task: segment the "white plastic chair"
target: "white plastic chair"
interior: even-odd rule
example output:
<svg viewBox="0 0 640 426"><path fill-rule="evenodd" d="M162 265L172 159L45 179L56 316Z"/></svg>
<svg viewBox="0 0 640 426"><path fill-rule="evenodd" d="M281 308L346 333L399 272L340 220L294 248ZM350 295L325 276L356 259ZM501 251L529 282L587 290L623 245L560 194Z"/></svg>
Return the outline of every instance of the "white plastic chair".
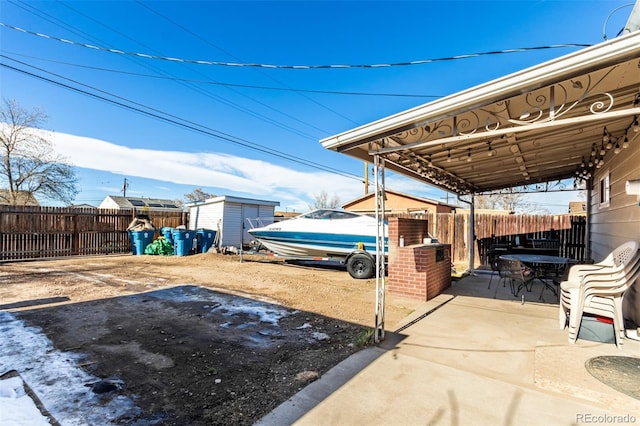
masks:
<svg viewBox="0 0 640 426"><path fill-rule="evenodd" d="M613 319L617 347L621 348L624 335L624 324L622 314L622 298L626 290L633 285L640 275L640 244L634 240L618 247L600 263L592 265L573 265L569 271L568 279L560 283L560 298L559 321L561 330L566 327L568 318L569 336L569 341L575 344L583 314L588 313L604 316Z"/></svg>
<svg viewBox="0 0 640 426"><path fill-rule="evenodd" d="M625 332L624 321L622 313L622 302L624 293L635 283L640 275L640 260L637 260L633 269L616 283L606 283L602 285L591 283L587 284L585 291L584 300L582 308L582 312L608 317L613 319L614 330L616 335L616 344L618 348L622 347Z"/></svg>

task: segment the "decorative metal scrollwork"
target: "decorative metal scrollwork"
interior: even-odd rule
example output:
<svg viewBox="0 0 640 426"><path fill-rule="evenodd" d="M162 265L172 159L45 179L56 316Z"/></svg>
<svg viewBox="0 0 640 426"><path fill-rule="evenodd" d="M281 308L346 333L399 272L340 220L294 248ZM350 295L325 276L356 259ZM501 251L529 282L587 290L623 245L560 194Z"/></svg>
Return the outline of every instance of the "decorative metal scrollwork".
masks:
<svg viewBox="0 0 640 426"><path fill-rule="evenodd" d="M510 187L494 191L480 193L477 195L504 194L530 193L549 192L574 191L574 185L570 186L568 184L570 180L558 180L553 182L536 183L528 185L524 185L515 187Z"/></svg>
<svg viewBox="0 0 640 426"><path fill-rule="evenodd" d="M604 113L610 110L614 104L614 100L612 95L608 93L603 93L597 94L605 96L608 100L608 102L605 100L598 100L594 102L590 105L589 110L592 114L599 114Z"/></svg>
<svg viewBox="0 0 640 426"><path fill-rule="evenodd" d="M471 114L473 116L474 120L470 118L465 116L466 117L454 121L455 125L455 132L459 135L470 135L476 133L480 121L478 115L472 111ZM472 129L468 132L463 132L462 129Z"/></svg>
<svg viewBox="0 0 640 426"><path fill-rule="evenodd" d="M508 127L528 126L533 124L553 121L582 106L592 114L601 114L609 111L614 106L614 98L612 94L605 92L593 92L607 76L610 71L594 82L591 76L586 76L579 80L572 80L528 93L525 97L526 110L519 112L519 117L512 117L513 102L509 100L500 101L477 111L468 111L462 115L430 123L413 130L400 133L395 136L400 140L406 139L426 141L444 137L472 135L481 132L489 133ZM574 101L570 101L570 93L575 93Z"/></svg>

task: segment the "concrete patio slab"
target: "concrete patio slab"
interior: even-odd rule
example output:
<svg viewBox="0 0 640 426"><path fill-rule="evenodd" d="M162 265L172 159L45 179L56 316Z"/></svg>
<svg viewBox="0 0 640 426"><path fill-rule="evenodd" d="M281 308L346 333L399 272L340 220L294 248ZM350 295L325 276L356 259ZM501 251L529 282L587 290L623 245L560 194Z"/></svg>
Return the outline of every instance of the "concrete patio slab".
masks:
<svg viewBox="0 0 640 426"><path fill-rule="evenodd" d="M395 328L379 346L366 349L332 370L261 420L258 424L339 425L439 424L458 425L569 425L586 423L619 424L623 420L640 422L640 402L602 383L588 373L584 363L592 357L613 354L640 357L640 341L626 339L623 351L610 344L581 340L572 345L567 339L567 331L559 329L557 299L550 290L544 296L549 302L539 301L541 287L535 287L523 297L516 298L495 277L489 289L490 275L477 274L455 282L447 292L424 304Z"/></svg>

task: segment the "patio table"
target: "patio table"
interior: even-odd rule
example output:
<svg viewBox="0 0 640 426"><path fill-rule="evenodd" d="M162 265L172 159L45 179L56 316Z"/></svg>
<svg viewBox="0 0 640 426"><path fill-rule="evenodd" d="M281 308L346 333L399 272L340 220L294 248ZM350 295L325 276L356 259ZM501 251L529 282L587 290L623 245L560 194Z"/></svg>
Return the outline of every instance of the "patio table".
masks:
<svg viewBox="0 0 640 426"><path fill-rule="evenodd" d="M546 274L550 267L554 267L555 270L562 266L566 266L571 259L565 257L537 254L509 254L500 256L501 259L512 260L518 260L522 263L530 267L534 274L532 280L538 279L544 285L540 294L540 301L541 299L545 288L549 288L558 297L558 292L555 286L555 283L551 284L547 281L553 278Z"/></svg>

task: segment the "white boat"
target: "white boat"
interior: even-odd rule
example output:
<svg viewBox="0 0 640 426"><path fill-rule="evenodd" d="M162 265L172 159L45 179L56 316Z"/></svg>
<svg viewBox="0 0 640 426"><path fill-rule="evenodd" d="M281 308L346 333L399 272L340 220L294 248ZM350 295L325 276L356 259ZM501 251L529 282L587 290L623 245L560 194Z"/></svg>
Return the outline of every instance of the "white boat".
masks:
<svg viewBox="0 0 640 426"><path fill-rule="evenodd" d="M375 265L377 221L372 217L342 210L326 209L317 209L294 218L247 230L250 234L264 246L277 255L290 258L329 260L339 260L344 261L350 274L356 278L368 278L375 270ZM385 224L385 257L387 253L388 228Z"/></svg>

